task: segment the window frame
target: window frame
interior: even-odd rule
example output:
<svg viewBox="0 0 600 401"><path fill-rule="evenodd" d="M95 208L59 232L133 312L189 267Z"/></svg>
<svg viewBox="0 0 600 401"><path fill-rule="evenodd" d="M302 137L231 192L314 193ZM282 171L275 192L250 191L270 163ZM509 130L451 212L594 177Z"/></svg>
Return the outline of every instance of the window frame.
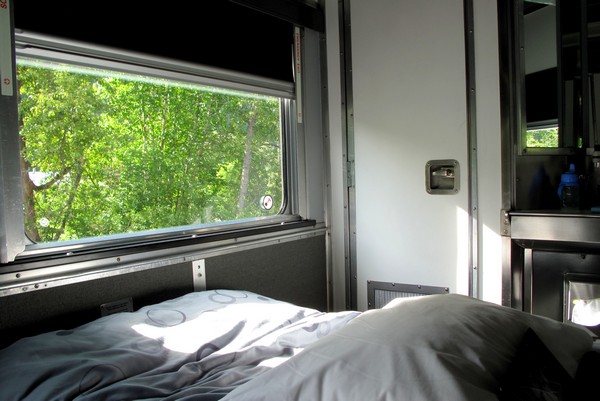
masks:
<svg viewBox="0 0 600 401"><path fill-rule="evenodd" d="M22 56L51 61L65 62L82 66L107 68L116 71L133 73L234 90L282 98L282 168L284 200L283 208L278 215L194 226L184 226L124 234L120 234L69 241L36 244L26 239L22 209L22 191L17 119L18 112L16 96L11 96L12 104L6 105L7 98L2 101L0 115L15 121L10 127L1 126L0 139L4 142L9 140L12 146L3 146L0 169L2 180L0 186L3 190L1 215L2 221L7 222L0 229L2 240L2 264L14 262L18 264L31 261L95 254L99 256L131 253L133 249L164 248L175 247L193 242L215 241L221 238L250 235L268 230L280 230L284 227L297 227L307 224L298 213L298 200L296 150L296 89L293 83L184 62L81 42L21 31L15 33L11 30L13 80L16 79L16 56ZM2 57L8 57L5 51Z"/></svg>

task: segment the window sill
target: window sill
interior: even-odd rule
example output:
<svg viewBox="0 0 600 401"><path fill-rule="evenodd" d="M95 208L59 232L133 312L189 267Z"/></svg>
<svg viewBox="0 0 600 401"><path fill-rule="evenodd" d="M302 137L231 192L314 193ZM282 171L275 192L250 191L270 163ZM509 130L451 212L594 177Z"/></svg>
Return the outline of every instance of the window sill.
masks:
<svg viewBox="0 0 600 401"><path fill-rule="evenodd" d="M238 241L250 237L276 235L284 231L316 226L315 220L302 220L299 216L285 215L279 215L266 219L255 219L224 224L192 227L181 227L177 229L159 230L146 233L127 234L69 242L38 244L31 244L18 256L14 262L0 266L2 273L47 267L65 264L85 262L105 258L112 258L139 253L154 252L167 254L179 252L187 247L195 247L227 241Z"/></svg>
<svg viewBox="0 0 600 401"><path fill-rule="evenodd" d="M267 224L259 226L221 230L217 232L189 235L185 238L177 238L128 246L115 246L102 250L98 249L74 252L69 255L59 254L30 257L21 257L13 263L0 266L0 297L56 287L84 281L104 278L117 275L182 263L190 263L195 260L207 258L251 248L275 245L288 241L299 240L325 234L325 225L311 220L297 220Z"/></svg>

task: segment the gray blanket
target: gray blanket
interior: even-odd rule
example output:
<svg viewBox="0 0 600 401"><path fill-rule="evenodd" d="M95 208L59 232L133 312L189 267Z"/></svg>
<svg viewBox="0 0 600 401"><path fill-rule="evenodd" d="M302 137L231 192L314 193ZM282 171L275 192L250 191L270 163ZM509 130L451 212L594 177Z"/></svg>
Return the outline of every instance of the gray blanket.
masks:
<svg viewBox="0 0 600 401"><path fill-rule="evenodd" d="M240 385L249 381L302 351L306 346L344 326L360 313L354 312L326 313L275 300L250 292L216 290L191 293L179 298L142 308L136 312L111 315L71 330L57 331L22 339L0 352L0 400L79 400L218 400Z"/></svg>

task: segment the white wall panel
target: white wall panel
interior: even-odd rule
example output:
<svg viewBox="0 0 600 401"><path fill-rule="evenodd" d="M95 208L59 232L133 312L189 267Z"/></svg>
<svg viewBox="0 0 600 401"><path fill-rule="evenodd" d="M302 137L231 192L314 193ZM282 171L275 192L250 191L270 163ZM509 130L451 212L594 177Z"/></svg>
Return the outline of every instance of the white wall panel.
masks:
<svg viewBox="0 0 600 401"><path fill-rule="evenodd" d="M502 199L501 176L501 148L500 111L497 7L496 0L475 0L474 4L475 58L477 96L478 172L479 226L478 253L480 299L501 304L502 300L502 242L500 230Z"/></svg>
<svg viewBox="0 0 600 401"><path fill-rule="evenodd" d="M468 293L468 245L467 150L463 1L433 1L351 0L354 122L356 145L356 226L359 308L366 309L366 280L389 281L429 285L450 286L453 292ZM495 0L476 0L474 4L478 179L478 248L479 296L486 300L501 303L501 239L500 235L501 179L497 7ZM345 157L343 153L340 100L338 0L326 0L329 131L331 172L329 223L330 232L334 309L343 309L345 305L345 257L343 180ZM430 195L425 192L425 163L430 159L456 158L461 164L461 189L458 195Z"/></svg>
<svg viewBox="0 0 600 401"><path fill-rule="evenodd" d="M340 65L340 58L339 13L337 0L325 0L324 4L326 19L327 33L326 50L328 113L327 129L325 140L328 144L328 158L330 175L327 190L328 199L327 208L327 221L329 241L328 261L331 265L332 310L346 310L345 287L345 228L346 210L344 204L344 186L345 156L343 146L342 111Z"/></svg>
<svg viewBox="0 0 600 401"><path fill-rule="evenodd" d="M468 293L468 213L466 88L463 7L463 0L369 0L351 1L352 53L356 194L356 237L358 293L358 309L366 309L366 280L371 280L450 287L451 292ZM461 167L460 191L454 195L429 195L425 189L425 165L429 159L457 159Z"/></svg>

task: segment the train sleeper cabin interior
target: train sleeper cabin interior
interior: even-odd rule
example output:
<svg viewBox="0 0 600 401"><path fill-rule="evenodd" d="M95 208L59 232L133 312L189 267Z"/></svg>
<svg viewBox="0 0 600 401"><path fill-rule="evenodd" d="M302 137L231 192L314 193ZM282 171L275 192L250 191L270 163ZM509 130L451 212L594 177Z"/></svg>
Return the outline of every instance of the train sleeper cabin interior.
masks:
<svg viewBox="0 0 600 401"><path fill-rule="evenodd" d="M0 0L0 401L101 400L228 400L420 401L597 400L600 353L600 0L237 0L114 2Z"/></svg>

